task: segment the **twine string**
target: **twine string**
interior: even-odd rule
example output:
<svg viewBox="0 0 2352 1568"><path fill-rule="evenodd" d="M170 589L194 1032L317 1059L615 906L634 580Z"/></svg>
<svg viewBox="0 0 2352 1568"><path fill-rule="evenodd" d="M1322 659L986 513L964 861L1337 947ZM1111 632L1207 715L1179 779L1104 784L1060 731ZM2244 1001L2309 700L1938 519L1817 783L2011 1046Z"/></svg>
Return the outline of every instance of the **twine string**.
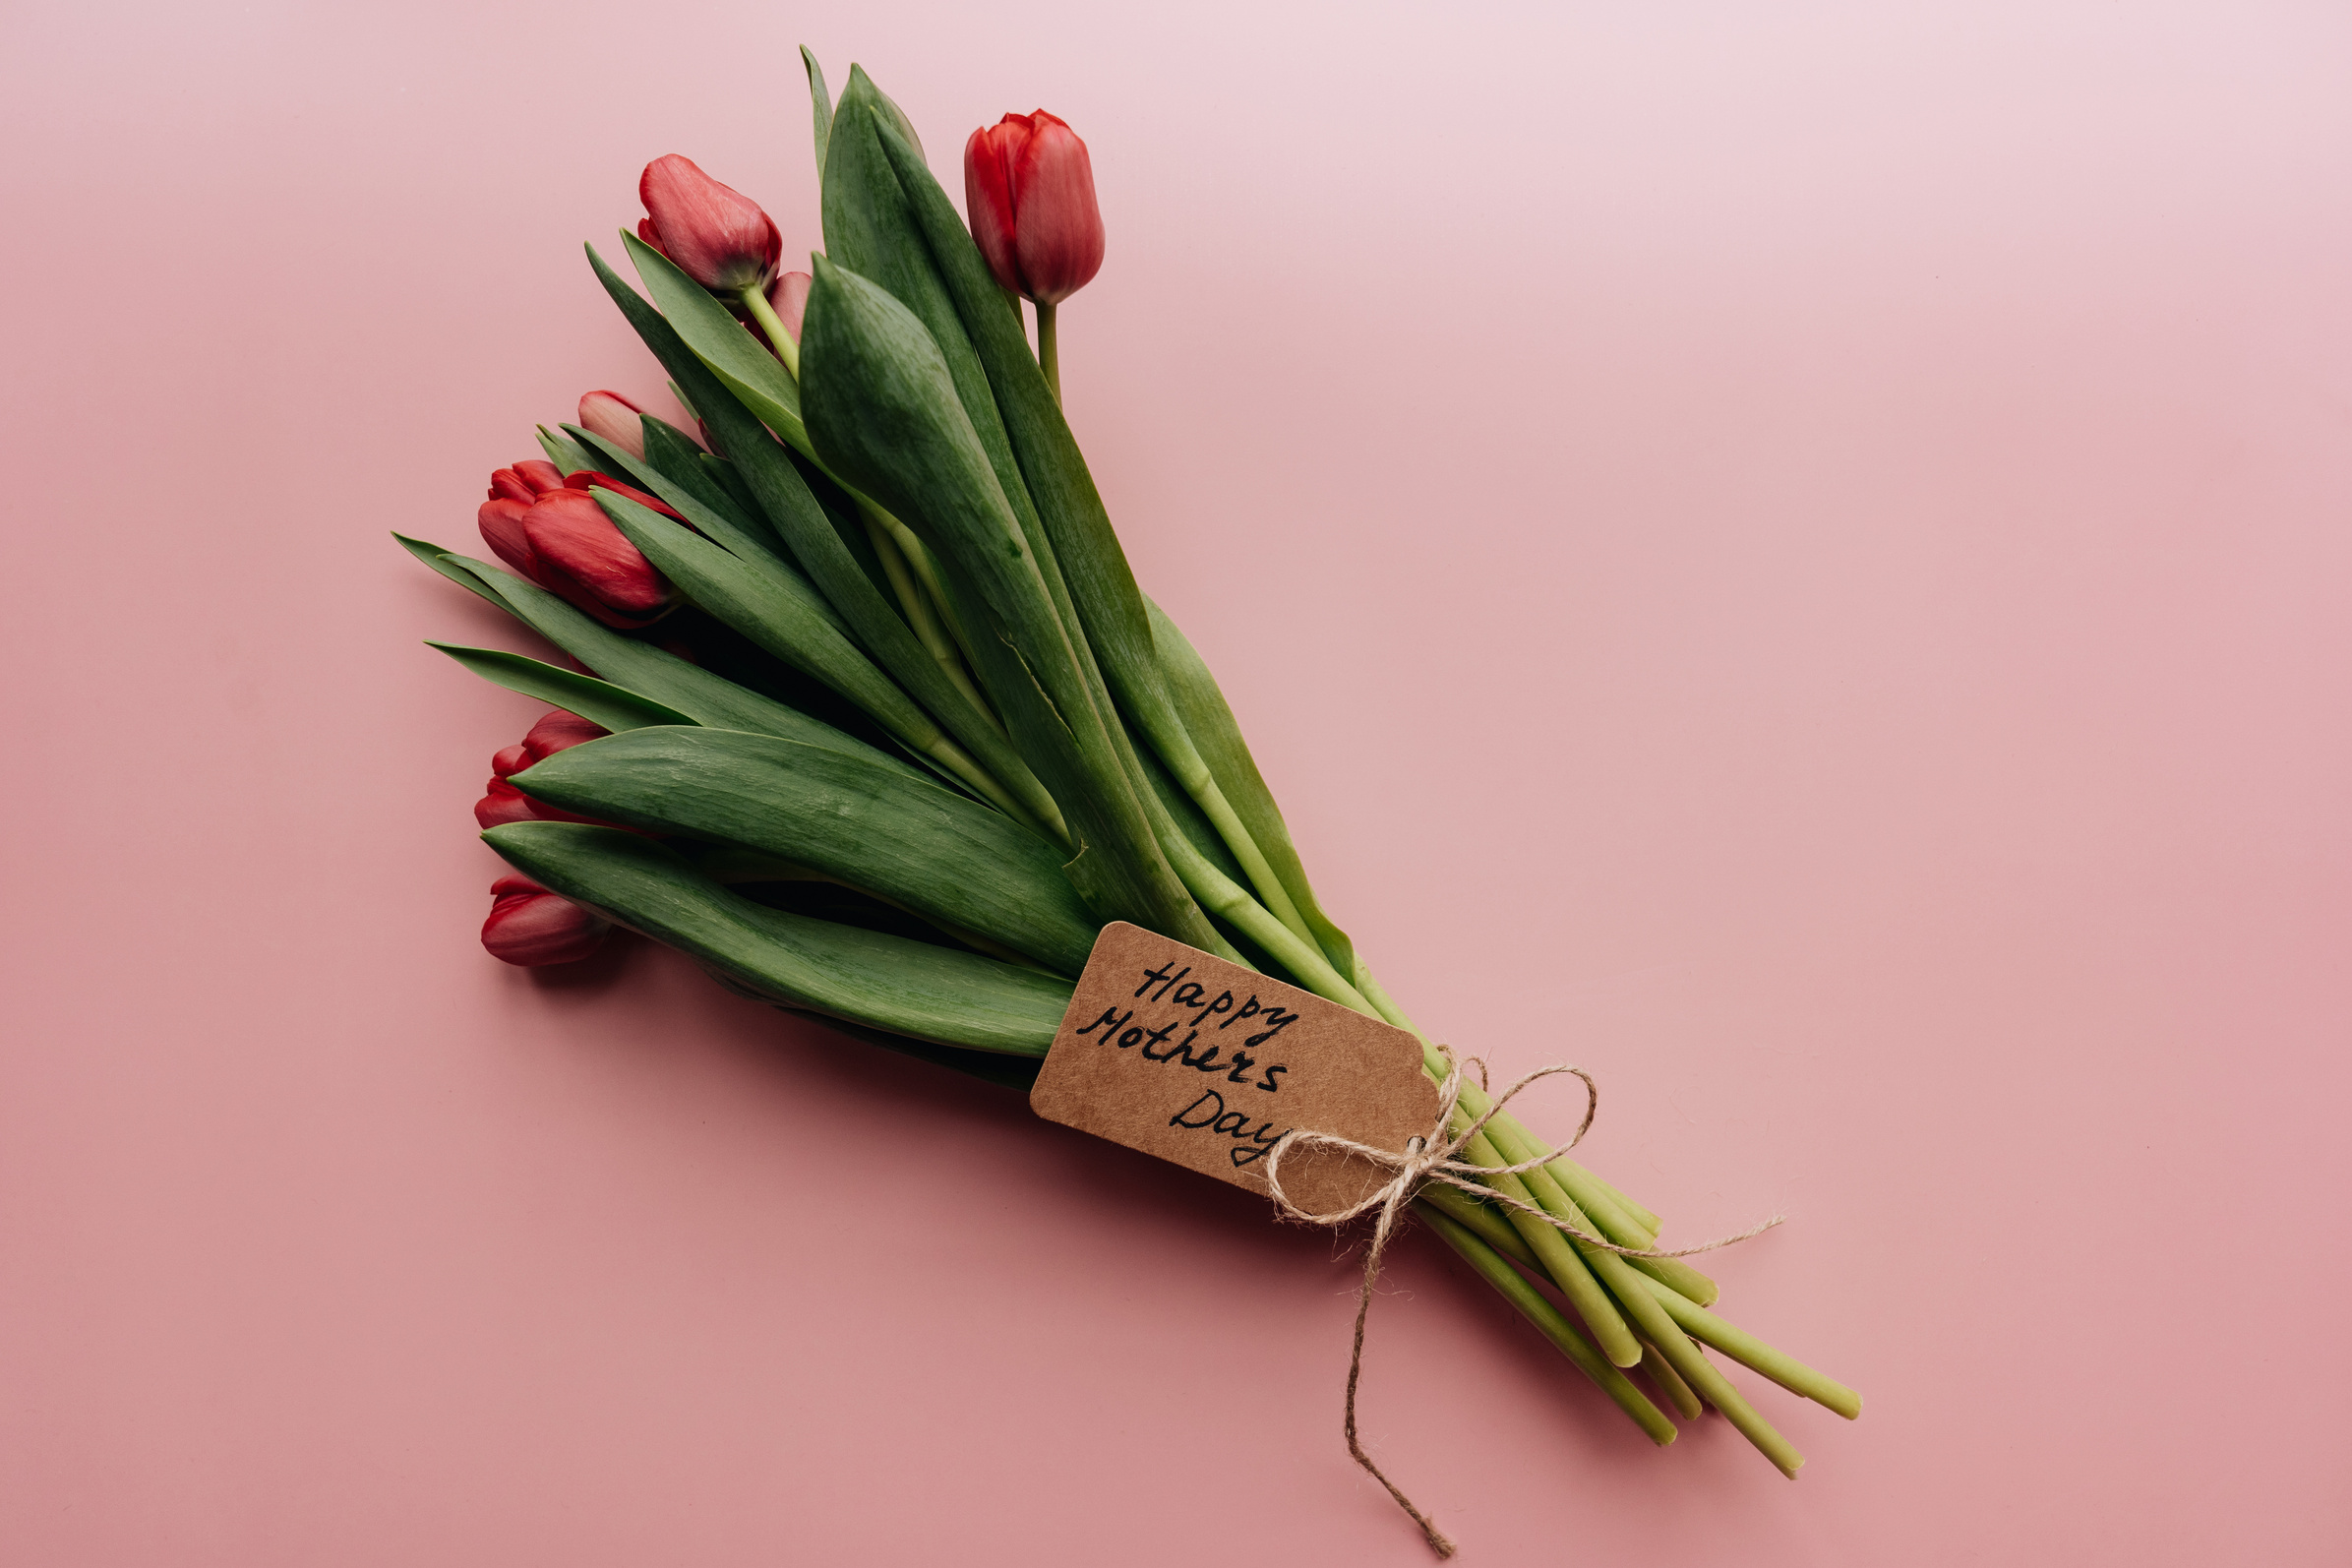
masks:
<svg viewBox="0 0 2352 1568"><path fill-rule="evenodd" d="M1716 1250L1753 1237L1784 1222L1777 1214L1747 1231L1689 1247L1667 1250L1624 1246L1587 1232L1559 1216L1485 1185L1480 1177L1524 1174L1542 1168L1581 1143L1598 1114L1598 1087L1582 1067L1558 1064L1538 1068L1494 1096L1486 1112L1452 1131L1463 1088L1463 1063L1442 1044L1436 1048L1447 1063L1431 1133L1411 1138L1403 1153L1309 1129L1292 1129L1268 1149L1261 1172L1283 1218L1319 1227L1340 1228L1369 1213L1378 1215L1364 1259L1346 1389L1344 1430L1351 1455L1417 1525L1436 1556L1449 1559L1458 1548L1374 1462L1360 1443L1357 1413L1367 1313L1386 1249L1405 1207L1426 1183L1438 1182L1540 1220L1586 1246L1632 1258L1670 1259ZM1561 1149L1527 1161L1498 1167L1481 1166L1456 1158L1519 1093L1542 1078L1565 1073L1579 1078L1587 1090L1587 1109L1576 1132ZM1313 1147L1367 1161L1391 1173L1390 1179L1357 1202L1325 1214L1304 1210L1288 1195L1279 1177L1282 1159L1292 1150ZM1484 1060L1471 1056L1482 1085L1486 1077Z"/></svg>

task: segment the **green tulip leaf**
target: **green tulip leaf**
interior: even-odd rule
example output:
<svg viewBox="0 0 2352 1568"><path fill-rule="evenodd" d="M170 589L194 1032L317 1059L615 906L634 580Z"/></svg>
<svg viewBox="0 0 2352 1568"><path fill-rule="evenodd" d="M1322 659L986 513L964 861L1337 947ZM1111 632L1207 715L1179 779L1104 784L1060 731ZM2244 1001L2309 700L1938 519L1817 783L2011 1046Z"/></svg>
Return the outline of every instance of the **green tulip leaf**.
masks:
<svg viewBox="0 0 2352 1568"><path fill-rule="evenodd" d="M1205 661L1177 627L1155 602L1146 601L1170 693L1183 723L1234 809L1281 881L1324 953L1341 976L1355 979L1356 961L1351 938L1322 911L1278 806L1250 753L1238 723Z"/></svg>
<svg viewBox="0 0 2352 1568"><path fill-rule="evenodd" d="M1164 856L1113 732L1118 721L1090 687L1091 666L1073 642L960 401L936 344L918 319L885 289L818 257L804 328L802 371L810 391L811 435L827 466L903 518L949 567L984 678L1029 760L1052 791L1075 836L1070 875L1102 919L1126 919L1213 950L1220 941Z"/></svg>
<svg viewBox="0 0 2352 1568"><path fill-rule="evenodd" d="M693 725L694 719L612 683L510 652L429 641L430 645L491 683L553 704L617 733L651 726Z"/></svg>
<svg viewBox="0 0 2352 1568"><path fill-rule="evenodd" d="M572 440L543 426L537 427L537 438L548 461L566 476L584 469L593 469L596 465L594 460Z"/></svg>
<svg viewBox="0 0 2352 1568"><path fill-rule="evenodd" d="M695 530L736 557L755 560L793 576L811 598L816 597L797 569L784 559L764 529L757 534L711 506L688 489L613 443L580 429L575 434L594 449L603 471L644 490L679 512ZM829 607L823 612L832 619Z"/></svg>
<svg viewBox="0 0 2352 1568"><path fill-rule="evenodd" d="M701 608L789 665L815 678L872 716L911 750L930 754L943 738L937 725L847 637L830 608L796 572L756 555L738 557L644 506L605 490L595 495L606 513L656 568L682 587Z"/></svg>
<svg viewBox="0 0 2352 1568"><path fill-rule="evenodd" d="M732 393L789 444L804 446L800 389L778 359L709 292L650 245L624 230L623 242L657 308L689 348Z"/></svg>
<svg viewBox="0 0 2352 1568"><path fill-rule="evenodd" d="M920 778L920 771L794 708L752 692L673 654L606 628L555 595L484 563L448 552L429 558L430 545L404 538L401 543L442 573L495 603L604 680L670 708L699 725L768 734L875 758Z"/></svg>
<svg viewBox="0 0 2352 1568"><path fill-rule="evenodd" d="M751 528L754 514L747 499L739 499L727 488L718 471L703 464L707 454L698 444L683 432L652 415L641 416L646 466L694 495L705 506L724 514L740 527Z"/></svg>
<svg viewBox="0 0 2352 1568"><path fill-rule="evenodd" d="M475 564L459 565L466 560L436 545L393 532L392 536L411 555L447 578L510 614L513 613L506 600L471 569Z"/></svg>
<svg viewBox="0 0 2352 1568"><path fill-rule="evenodd" d="M813 109L815 163L821 181L825 169L829 132L833 112L824 76L815 55L804 44L800 49L806 70Z"/></svg>
<svg viewBox="0 0 2352 1568"><path fill-rule="evenodd" d="M848 546L796 465L798 455L784 448L693 352L672 326L587 247L587 257L601 283L638 334L678 383L757 503L758 508L800 565L884 671L1011 795L1037 814L1038 804L1053 805L1046 789L991 719L949 682Z"/></svg>
<svg viewBox="0 0 2352 1568"><path fill-rule="evenodd" d="M483 836L515 869L551 890L717 969L764 996L857 1024L942 1045L1034 1057L1045 1055L1069 1002L1071 983L994 959L766 908L704 877L678 854L637 834L582 824L521 821L493 828Z"/></svg>
<svg viewBox="0 0 2352 1568"><path fill-rule="evenodd" d="M923 916L980 935L1073 977L1083 968L1100 928L1061 871L1058 848L986 805L855 757L770 737L699 728L648 728L558 752L513 780L534 797L600 819L747 848L820 873Z"/></svg>
<svg viewBox="0 0 2352 1568"><path fill-rule="evenodd" d="M1353 958L1329 951L1319 925L1297 896L1304 878L1283 874L1284 851L1258 843L1256 827L1268 814L1245 813L1231 796L1242 786L1205 757L1171 693L1149 611L1075 438L988 265L917 149L877 121L873 129L992 388L1007 439L1049 544L1038 553L1055 561L1106 685L1194 806L1190 814L1168 807L1177 830L1198 847L1193 829L1202 820L1212 825L1225 852L1205 857L1235 882L1245 882L1303 940L1312 942L1346 979Z"/></svg>

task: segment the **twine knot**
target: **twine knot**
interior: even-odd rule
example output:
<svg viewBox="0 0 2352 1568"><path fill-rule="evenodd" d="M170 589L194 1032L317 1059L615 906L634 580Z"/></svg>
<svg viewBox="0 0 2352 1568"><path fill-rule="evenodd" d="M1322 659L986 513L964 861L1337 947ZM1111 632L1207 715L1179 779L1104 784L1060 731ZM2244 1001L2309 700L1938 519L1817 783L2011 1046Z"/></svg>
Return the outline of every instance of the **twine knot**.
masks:
<svg viewBox="0 0 2352 1568"><path fill-rule="evenodd" d="M1554 1064L1530 1072L1493 1097L1485 1112L1472 1118L1461 1111L1465 1064L1443 1044L1435 1048L1447 1065L1430 1133L1410 1138L1403 1153L1301 1127L1288 1132L1267 1150L1261 1172L1282 1218L1305 1224L1338 1229L1369 1213L1378 1216L1364 1260L1346 1393L1344 1430L1351 1455L1416 1522L1438 1558L1450 1558L1458 1548L1375 1464L1360 1444L1356 1410L1368 1309L1386 1248L1406 1205L1427 1184L1440 1181L1485 1202L1499 1204L1557 1229L1582 1245L1632 1258L1677 1258L1713 1250L1750 1238L1783 1222L1779 1214L1741 1234L1671 1251L1623 1246L1585 1231L1561 1217L1488 1186L1483 1178L1538 1171L1580 1143L1592 1125L1598 1110L1598 1087L1591 1074L1574 1065ZM1583 1081L1589 1102L1581 1124L1563 1148L1515 1164L1489 1168L1458 1158L1519 1093L1541 1078L1568 1073ZM1303 1210L1285 1191L1279 1175L1282 1161L1292 1150L1309 1147L1337 1151L1388 1170L1390 1178L1358 1201L1326 1214ZM1483 1085L1485 1064L1476 1056L1466 1060L1477 1065Z"/></svg>

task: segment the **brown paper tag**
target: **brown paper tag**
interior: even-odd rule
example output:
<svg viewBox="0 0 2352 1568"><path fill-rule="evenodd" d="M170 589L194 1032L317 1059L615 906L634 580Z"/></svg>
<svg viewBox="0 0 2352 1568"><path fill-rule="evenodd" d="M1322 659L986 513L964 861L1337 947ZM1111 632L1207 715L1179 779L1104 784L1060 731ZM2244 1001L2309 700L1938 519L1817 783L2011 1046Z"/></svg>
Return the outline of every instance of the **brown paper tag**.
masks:
<svg viewBox="0 0 2352 1568"><path fill-rule="evenodd" d="M1032 1092L1035 1114L1260 1193L1268 1191L1259 1167L1268 1148L1293 1127L1324 1132L1402 1153L1411 1137L1429 1135L1437 1107L1437 1088L1422 1071L1419 1042L1404 1030L1131 924L1114 923L1101 932ZM1304 1211L1327 1214L1354 1204L1390 1179L1390 1173L1359 1157L1304 1148L1283 1158L1284 1190Z"/></svg>

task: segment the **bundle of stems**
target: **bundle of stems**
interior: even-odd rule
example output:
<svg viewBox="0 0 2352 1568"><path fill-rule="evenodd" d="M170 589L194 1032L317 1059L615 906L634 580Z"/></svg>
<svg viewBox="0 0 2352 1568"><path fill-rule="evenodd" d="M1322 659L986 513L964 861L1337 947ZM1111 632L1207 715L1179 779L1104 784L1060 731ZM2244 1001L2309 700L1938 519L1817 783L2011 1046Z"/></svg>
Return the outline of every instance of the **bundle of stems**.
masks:
<svg viewBox="0 0 2352 1568"><path fill-rule="evenodd" d="M611 519L693 606L686 622L620 632L498 567L408 538L407 549L572 657L576 671L509 652L436 644L479 674L613 731L513 775L531 798L619 827L537 820L494 827L486 839L526 877L696 959L724 983L881 1044L1003 1084L1032 1080L1102 926L1129 920L1419 1035L1433 1077L1447 1064L1323 909L1232 711L1193 644L1139 588L1014 300L996 281L897 108L856 68L836 108L811 59L824 238L797 342L763 310L750 311L767 342L654 246L622 236L642 294L589 248L588 263L715 450L647 415L641 455L576 425L539 433L558 469L601 471L660 500L674 517L607 487L592 492ZM1536 1216L1432 1185L1415 1206L1424 1223L1659 1445L1711 1405L1788 1476L1803 1462L1704 1352L1713 1351L1850 1419L1859 1397L1718 1316L1716 1283L1680 1259L1626 1256L1578 1241ZM1656 1248L1659 1217L1503 1113L1467 1146L1492 1190L1628 1249ZM1475 1083L1463 1090L1457 1131L1493 1106Z"/></svg>

